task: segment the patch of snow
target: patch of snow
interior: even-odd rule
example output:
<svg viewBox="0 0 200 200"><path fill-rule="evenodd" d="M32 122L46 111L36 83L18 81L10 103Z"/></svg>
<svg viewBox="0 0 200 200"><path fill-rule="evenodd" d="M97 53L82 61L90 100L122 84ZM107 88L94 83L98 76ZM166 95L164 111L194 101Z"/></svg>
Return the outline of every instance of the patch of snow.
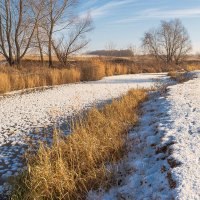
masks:
<svg viewBox="0 0 200 200"><path fill-rule="evenodd" d="M148 102L143 104L143 115L140 120L140 125L129 133L129 142L128 146L130 150L127 158L119 163L118 166L120 176L115 177L120 180L118 186L113 187L108 191L98 190L100 191L90 191L88 195L88 200L98 199L101 200L133 199L140 200L159 200L157 199L166 200L174 199L181 200L200 200L200 112L200 71L195 71L196 78L187 82L168 87L169 91L167 95L163 97L159 96L153 96Z"/></svg>
<svg viewBox="0 0 200 200"><path fill-rule="evenodd" d="M67 123L68 118L82 110L89 108L99 103L118 97L122 95L132 88L148 88L153 86L158 79L166 79L166 73L162 73L160 74L142 74L107 77L102 80L98 81L74 84L70 84L58 86L42 91L38 91L21 94L21 91L11 93L5 96L0 96L0 174L0 194L3 192L2 187L6 179L24 169L23 164L24 160L23 155L27 147L35 144L40 140L49 140L50 134L46 128L60 127Z"/></svg>
<svg viewBox="0 0 200 200"><path fill-rule="evenodd" d="M162 141L162 137L166 134L167 130L163 129L163 125L160 124L160 120L164 120L168 107L165 102L165 98L159 96L159 94L152 94L149 101L143 104L143 114L140 120L139 126L129 133L128 146L129 150L128 157L120 162L118 167L119 171L117 173L116 178L119 186L112 187L108 192L102 191L90 191L88 195L88 200L98 199L101 200L116 200L120 199L133 200L148 200L150 199L155 200L159 199L163 200L172 199L173 194L170 190L168 182L166 178L169 166L166 160L167 152L161 152L155 153L158 147Z"/></svg>
<svg viewBox="0 0 200 200"><path fill-rule="evenodd" d="M189 81L183 84L177 85L170 87L169 97L168 99L171 105L171 113L170 118L173 123L170 124L170 128L165 138L172 136L176 137L175 138L176 144L173 145L173 158L183 164L173 169L172 172L177 182L176 199L187 200L195 200L200 199L200 72L196 72L197 78Z"/></svg>

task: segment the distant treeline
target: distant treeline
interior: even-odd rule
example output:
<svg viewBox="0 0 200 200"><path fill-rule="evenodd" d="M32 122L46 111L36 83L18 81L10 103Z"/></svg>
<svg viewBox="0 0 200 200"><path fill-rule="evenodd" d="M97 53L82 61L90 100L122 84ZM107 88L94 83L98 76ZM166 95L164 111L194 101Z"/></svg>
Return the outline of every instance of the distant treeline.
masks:
<svg viewBox="0 0 200 200"><path fill-rule="evenodd" d="M128 50L98 50L86 53L89 55L105 56L111 56L120 57L124 57L133 56L133 52L131 50L127 49Z"/></svg>

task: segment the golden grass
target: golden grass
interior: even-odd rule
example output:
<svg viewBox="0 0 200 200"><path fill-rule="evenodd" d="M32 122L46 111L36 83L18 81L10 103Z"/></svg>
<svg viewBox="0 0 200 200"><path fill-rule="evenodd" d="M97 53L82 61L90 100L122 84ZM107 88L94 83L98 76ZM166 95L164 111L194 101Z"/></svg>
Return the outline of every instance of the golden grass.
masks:
<svg viewBox="0 0 200 200"><path fill-rule="evenodd" d="M186 70L189 71L200 70L200 65L187 65Z"/></svg>
<svg viewBox="0 0 200 200"><path fill-rule="evenodd" d="M37 58L31 58L34 57L30 55L25 58L31 60L23 60L22 67L18 69L14 67L7 67L9 66L0 67L0 93L4 93L16 90L21 90L29 88L33 88L43 86L50 86L76 82L83 81L92 81L99 80L106 76L120 75L124 74L147 73L152 73L166 71L166 69L161 67L162 66L160 63L156 63L152 61L148 63L142 62L135 63L129 60L123 60L100 58L95 57L91 58L70 58L74 60L71 63L71 68L69 69L60 67L58 62L54 62L56 66L57 64L57 68L50 68L43 66L44 67L37 66L41 64ZM188 71L200 68L196 65L194 66L188 66ZM173 67L172 70L178 69L177 67Z"/></svg>
<svg viewBox="0 0 200 200"><path fill-rule="evenodd" d="M138 121L138 107L147 97L145 90L132 90L118 100L115 100L111 103L98 110L99 109L94 108L88 112L85 118L76 123L71 135L67 136L59 136L58 132L55 133L52 146L48 148L45 144L41 144L36 156L30 155L27 157L28 163L28 170L18 178L14 186L14 190L11 199L16 200L22 200L59 199L64 199L68 200L77 199L85 199L89 190L96 189L100 187L104 188L108 188L112 182L112 170L108 170L106 166L108 164L114 163L123 157L126 150L125 145L127 137L127 133Z"/></svg>
<svg viewBox="0 0 200 200"><path fill-rule="evenodd" d="M4 92L12 90L11 89L9 75L5 73L0 73L0 93L4 93Z"/></svg>
<svg viewBox="0 0 200 200"><path fill-rule="evenodd" d="M120 75L125 74L129 74L129 70L127 66L123 64L116 64L110 63L106 63L105 68L105 72L106 76Z"/></svg>
<svg viewBox="0 0 200 200"><path fill-rule="evenodd" d="M102 60L96 58L94 59L87 59L86 62L82 62L82 66L77 67L73 67L69 69L64 68L60 68L36 67L29 67L25 68L25 67L18 69L14 67L0 67L0 93L4 93L16 90L21 90L29 88L33 88L43 86L48 86L64 84L69 83L73 83L81 81L92 81L99 80L106 76L125 74L129 73L128 68L124 65L114 64L108 63Z"/></svg>
<svg viewBox="0 0 200 200"><path fill-rule="evenodd" d="M177 77L178 73L177 71L169 71L167 75L167 76L171 76L169 77L173 78Z"/></svg>
<svg viewBox="0 0 200 200"><path fill-rule="evenodd" d="M25 60L40 61L41 59L40 55L38 54L36 55L32 54L28 54L30 55L27 55L22 59ZM48 61L49 59L50 58L46 55L43 55L43 57L44 61ZM52 60L54 61L58 61L58 60L56 56L52 56Z"/></svg>
<svg viewBox="0 0 200 200"><path fill-rule="evenodd" d="M105 71L105 63L99 59L88 59L87 62L86 61L82 67L81 65L81 80L86 81L90 81L99 80L106 76Z"/></svg>
<svg viewBox="0 0 200 200"><path fill-rule="evenodd" d="M124 74L128 74L128 68L127 67L123 65L117 64L115 70L115 74L117 75Z"/></svg>
<svg viewBox="0 0 200 200"><path fill-rule="evenodd" d="M9 69L3 68L1 69L0 76L0 93L4 93L16 90L22 90L28 88L33 88L43 86L48 86L64 84L69 83L79 82L80 80L80 70L76 69L52 69L44 67L44 68L39 69L39 68L34 69L34 71L30 71L13 69L7 68Z"/></svg>

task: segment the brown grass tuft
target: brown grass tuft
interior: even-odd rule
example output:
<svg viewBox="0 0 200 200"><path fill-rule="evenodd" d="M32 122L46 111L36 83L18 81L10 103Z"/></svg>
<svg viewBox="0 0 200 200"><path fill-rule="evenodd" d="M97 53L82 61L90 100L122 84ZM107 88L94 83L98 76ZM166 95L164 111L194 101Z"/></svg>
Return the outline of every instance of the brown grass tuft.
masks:
<svg viewBox="0 0 200 200"><path fill-rule="evenodd" d="M106 74L105 73L105 63L99 59L92 59L94 60L89 60L89 61L85 63L85 65L80 68L81 70L81 80L84 81L93 81L102 79Z"/></svg>
<svg viewBox="0 0 200 200"><path fill-rule="evenodd" d="M89 190L100 188L98 187L108 188L111 182L112 176L112 172L107 169L106 165L117 161L122 158L125 152L125 143L127 136L127 132L137 123L138 119L137 111L139 104L147 98L147 93L143 90L131 90L119 100L115 100L110 104L105 106L99 110L95 108L89 111L85 118L75 124L72 134L68 136L60 136L56 131L55 133L52 146L48 148L45 144L41 144L38 152L36 156L30 155L28 157L28 170L23 175L19 177L15 185L15 189L12 195L12 200L17 200L21 199L25 200L54 199L85 199L86 196Z"/></svg>
<svg viewBox="0 0 200 200"><path fill-rule="evenodd" d="M173 78L177 77L178 73L177 71L169 71L167 75L167 76L171 76L169 77Z"/></svg>

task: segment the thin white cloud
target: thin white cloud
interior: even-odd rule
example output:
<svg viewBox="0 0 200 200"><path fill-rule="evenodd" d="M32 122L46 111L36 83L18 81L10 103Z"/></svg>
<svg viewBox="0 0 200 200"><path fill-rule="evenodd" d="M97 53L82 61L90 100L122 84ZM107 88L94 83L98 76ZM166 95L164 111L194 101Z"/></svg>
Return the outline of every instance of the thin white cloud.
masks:
<svg viewBox="0 0 200 200"><path fill-rule="evenodd" d="M116 9L122 7L120 6L125 6L133 3L137 1L138 0L121 0L115 1L117 0L112 0L108 2L97 8L95 7L89 9L90 15L94 18L96 18L109 15L111 13ZM82 15L86 14L85 13L85 12L81 14Z"/></svg>
<svg viewBox="0 0 200 200"><path fill-rule="evenodd" d="M95 5L99 0L88 0L87 2L83 1L85 2L80 2L84 4L80 4L83 6L81 7L84 11L85 10Z"/></svg>
<svg viewBox="0 0 200 200"><path fill-rule="evenodd" d="M150 19L154 19L161 18L159 19L166 18L200 18L200 7L198 8L183 9L169 10L165 10L154 8L156 9L149 9L142 11L134 16L131 17L127 19L124 19L116 21L115 23L119 24L128 23L135 21L145 20Z"/></svg>
<svg viewBox="0 0 200 200"><path fill-rule="evenodd" d="M105 4L102 6L93 10L91 10L91 15L94 17L96 17L104 15L108 13L112 10L124 5L126 5L133 2L132 0L124 0L122 1L110 1L109 3Z"/></svg>

